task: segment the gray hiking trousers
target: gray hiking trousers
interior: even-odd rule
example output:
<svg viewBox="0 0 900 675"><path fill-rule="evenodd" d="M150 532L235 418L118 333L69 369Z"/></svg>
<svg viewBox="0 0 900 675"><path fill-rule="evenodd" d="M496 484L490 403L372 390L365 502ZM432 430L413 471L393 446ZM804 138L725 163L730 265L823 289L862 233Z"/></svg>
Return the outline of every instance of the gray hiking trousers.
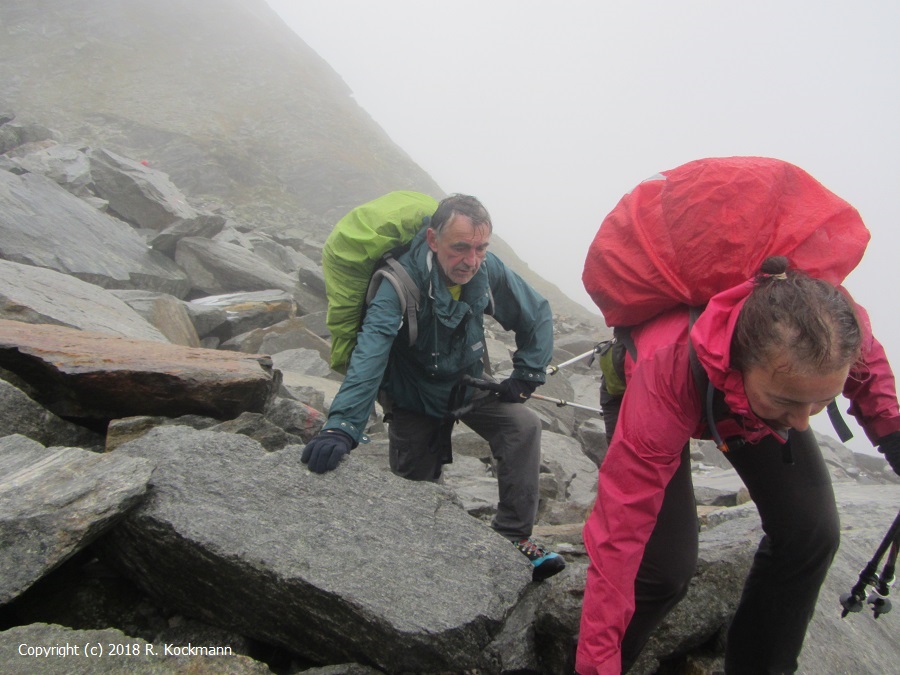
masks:
<svg viewBox="0 0 900 675"><path fill-rule="evenodd" d="M523 404L501 402L495 397L491 397L461 417L461 421L488 442L496 467L499 495L497 512L491 526L507 539L516 542L531 535L538 508L541 441L541 422L537 415ZM390 468L394 474L412 480L436 481L440 479L443 465L452 461L450 437L453 425L436 418L393 407L389 428L389 454Z"/></svg>

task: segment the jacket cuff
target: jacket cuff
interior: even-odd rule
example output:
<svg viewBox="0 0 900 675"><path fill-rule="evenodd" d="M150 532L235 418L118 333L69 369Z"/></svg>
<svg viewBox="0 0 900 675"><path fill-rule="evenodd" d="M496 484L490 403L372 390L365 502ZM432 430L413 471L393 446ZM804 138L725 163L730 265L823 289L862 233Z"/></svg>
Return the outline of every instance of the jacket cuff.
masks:
<svg viewBox="0 0 900 675"><path fill-rule="evenodd" d="M546 379L546 371L535 371L530 369L520 368L514 368L511 374L511 379L518 379L538 385L545 383Z"/></svg>
<svg viewBox="0 0 900 675"><path fill-rule="evenodd" d="M343 432L351 438L353 442L352 448L356 448L361 443L367 443L369 439L362 430L355 425L344 420L333 420L329 419L323 427L321 431L338 430Z"/></svg>
<svg viewBox="0 0 900 675"><path fill-rule="evenodd" d="M866 434L873 445L877 445L881 439L889 434L900 430L900 417L896 418L880 419L870 422L864 429Z"/></svg>

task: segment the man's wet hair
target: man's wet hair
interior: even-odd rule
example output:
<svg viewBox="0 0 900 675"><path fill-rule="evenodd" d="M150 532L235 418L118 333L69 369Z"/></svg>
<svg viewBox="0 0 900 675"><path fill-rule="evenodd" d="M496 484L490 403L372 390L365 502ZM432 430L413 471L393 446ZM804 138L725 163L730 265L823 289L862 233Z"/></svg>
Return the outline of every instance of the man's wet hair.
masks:
<svg viewBox="0 0 900 675"><path fill-rule="evenodd" d="M476 227L481 226L487 226L488 230L492 232L492 222L488 212L478 199L470 195L458 194L453 194L442 200L432 217L430 227L439 234L447 223L456 215L463 215L468 217Z"/></svg>

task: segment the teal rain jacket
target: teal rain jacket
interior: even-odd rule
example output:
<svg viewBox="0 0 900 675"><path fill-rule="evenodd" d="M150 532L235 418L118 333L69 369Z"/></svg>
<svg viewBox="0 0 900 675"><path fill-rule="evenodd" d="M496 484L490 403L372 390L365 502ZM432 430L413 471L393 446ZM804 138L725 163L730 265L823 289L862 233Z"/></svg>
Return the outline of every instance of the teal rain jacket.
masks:
<svg viewBox="0 0 900 675"><path fill-rule="evenodd" d="M460 301L454 301L440 276L437 262L430 249L423 229L413 241L409 251L398 259L421 290L421 301L417 314L418 336L415 344L410 346L398 296L391 284L382 283L366 313L345 379L331 406L325 429L338 429L349 434L356 443L360 442L373 404L380 389L384 389L396 407L439 418L447 415L451 390L463 375L483 377L485 343L484 314L488 310L502 327L515 333L516 346L511 377L540 384L544 382L553 347L552 313L548 302L489 251L474 278L463 286Z"/></svg>

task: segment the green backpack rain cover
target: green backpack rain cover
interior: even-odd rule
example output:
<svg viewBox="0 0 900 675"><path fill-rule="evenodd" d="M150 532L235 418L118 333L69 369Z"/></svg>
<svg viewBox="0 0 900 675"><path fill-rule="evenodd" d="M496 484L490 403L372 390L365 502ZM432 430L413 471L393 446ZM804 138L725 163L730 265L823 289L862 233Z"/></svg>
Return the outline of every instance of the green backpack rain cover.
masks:
<svg viewBox="0 0 900 675"><path fill-rule="evenodd" d="M331 335L330 366L337 372L346 373L351 354L355 346L367 299L367 291L374 272L382 266L385 256L408 244L420 230L424 221L436 212L438 201L425 194L409 191L394 191L353 209L338 222L325 242L322 253L323 272L326 286L327 308L326 323Z"/></svg>

